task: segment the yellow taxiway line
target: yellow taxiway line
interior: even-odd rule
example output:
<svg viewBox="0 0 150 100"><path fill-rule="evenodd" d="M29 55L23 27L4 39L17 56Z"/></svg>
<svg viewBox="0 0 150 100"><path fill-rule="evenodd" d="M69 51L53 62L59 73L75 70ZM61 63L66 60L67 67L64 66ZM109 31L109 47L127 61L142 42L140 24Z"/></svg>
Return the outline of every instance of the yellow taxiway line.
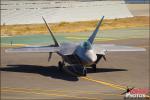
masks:
<svg viewBox="0 0 150 100"><path fill-rule="evenodd" d="M71 39L82 40L89 39L86 37L66 37L64 38ZM106 41L115 40L117 39L107 38L96 38L96 41Z"/></svg>
<svg viewBox="0 0 150 100"><path fill-rule="evenodd" d="M48 92L62 93L72 93L85 94L96 94L107 95L118 96L122 96L124 95L118 94L105 93L99 92L86 91L76 90L71 91L67 90L69 91L65 90L48 90L42 89L38 89L34 88L36 89L21 88L13 88L7 87L3 87L2 90L19 90L23 91L21 90L26 91L32 91L41 92L45 92L43 93L47 92L50 93Z"/></svg>
<svg viewBox="0 0 150 100"><path fill-rule="evenodd" d="M136 46L138 47L145 48L149 48L150 46L148 45L144 45L142 46Z"/></svg>
<svg viewBox="0 0 150 100"><path fill-rule="evenodd" d="M122 86L110 83L99 80L96 80L89 77L80 77L83 79L94 82L108 86L114 88L122 90L126 90L126 87L124 86Z"/></svg>
<svg viewBox="0 0 150 100"><path fill-rule="evenodd" d="M94 100L99 100L101 99L87 97L82 97L72 96L64 94L52 93L47 93L39 91L34 91L31 89L21 89L17 88L19 89L15 88L3 88L2 87L1 92L16 92L23 93L27 93L31 94L29 93L36 94L40 95L39 94L41 95L54 96L64 97L71 98L81 99ZM32 90L32 91L31 92L31 90Z"/></svg>
<svg viewBox="0 0 150 100"><path fill-rule="evenodd" d="M32 91L33 92L34 90L34 93L42 93L42 95L44 91L44 95L46 91L47 92L53 92L57 93L56 92L60 94L56 94L51 93L53 94L47 93L46 92L47 95L51 95L60 96L66 97L77 98L74 96L70 96L61 94L59 93L66 93L64 92L68 93L67 92L63 90L64 91L60 90L49 90L35 89L28 89L14 88L10 88L4 87L6 88L2 88L2 90L6 90L9 91L7 90L16 91L22 91L20 92L25 91L25 92L29 91L27 92ZM83 79L94 82L104 85L114 88L121 90L124 90L125 92L126 88L125 86L122 86L106 82L100 80L96 80L89 77L80 77ZM98 93L93 92L79 91L69 91L72 93L79 93L94 94L98 94L107 95L122 96L121 94L110 94L98 92ZM97 98L86 98L89 99L94 99L94 100ZM83 98L84 100L85 97L80 98L82 99Z"/></svg>
<svg viewBox="0 0 150 100"><path fill-rule="evenodd" d="M127 87L123 86L114 84L106 82L100 80L96 80L88 77L80 77L83 79L94 82L108 86L114 88L122 90L124 90L125 92L126 88ZM124 95L118 94L112 94L114 95L118 96L122 96ZM147 98L150 98L150 96L146 95ZM111 95L111 94L107 94L110 95Z"/></svg>
<svg viewBox="0 0 150 100"><path fill-rule="evenodd" d="M2 45L1 43L2 47L21 47L25 46L29 46L31 45L25 44L11 44L13 45L9 44L6 44L2 43Z"/></svg>
<svg viewBox="0 0 150 100"><path fill-rule="evenodd" d="M94 82L108 86L114 88L122 90L126 90L126 86L122 86L110 83L99 80L96 80L89 77L81 77L82 79ZM78 75L69 71L71 74L74 74L74 76L78 76Z"/></svg>

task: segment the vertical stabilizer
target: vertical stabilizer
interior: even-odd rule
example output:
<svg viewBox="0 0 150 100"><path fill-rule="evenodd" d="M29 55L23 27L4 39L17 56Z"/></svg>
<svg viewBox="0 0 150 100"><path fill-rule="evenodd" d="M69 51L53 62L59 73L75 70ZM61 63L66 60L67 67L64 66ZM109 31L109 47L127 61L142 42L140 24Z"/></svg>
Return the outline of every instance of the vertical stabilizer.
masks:
<svg viewBox="0 0 150 100"><path fill-rule="evenodd" d="M59 46L58 42L57 41L49 27L45 19L43 18L45 17L42 17L46 25L48 30L49 30L49 32L51 35L54 41L55 45L55 46Z"/></svg>
<svg viewBox="0 0 150 100"><path fill-rule="evenodd" d="M90 37L89 37L88 41L92 44L95 38L99 28L100 27L102 22L104 18L104 15L102 18L98 23L94 31Z"/></svg>

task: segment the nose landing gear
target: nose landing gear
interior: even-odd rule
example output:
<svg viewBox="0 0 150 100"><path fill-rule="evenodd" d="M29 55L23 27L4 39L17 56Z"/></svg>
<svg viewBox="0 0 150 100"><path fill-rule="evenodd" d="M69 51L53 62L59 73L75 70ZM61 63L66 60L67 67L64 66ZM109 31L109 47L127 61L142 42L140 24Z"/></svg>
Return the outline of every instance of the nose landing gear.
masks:
<svg viewBox="0 0 150 100"><path fill-rule="evenodd" d="M59 71L63 71L63 68L65 65L64 61L59 61L58 63L58 67ZM83 66L81 71L83 72L81 72L83 76L86 76L87 75L87 71L86 67Z"/></svg>
<svg viewBox="0 0 150 100"><path fill-rule="evenodd" d="M83 71L83 76L86 76L87 74L87 70L84 66Z"/></svg>

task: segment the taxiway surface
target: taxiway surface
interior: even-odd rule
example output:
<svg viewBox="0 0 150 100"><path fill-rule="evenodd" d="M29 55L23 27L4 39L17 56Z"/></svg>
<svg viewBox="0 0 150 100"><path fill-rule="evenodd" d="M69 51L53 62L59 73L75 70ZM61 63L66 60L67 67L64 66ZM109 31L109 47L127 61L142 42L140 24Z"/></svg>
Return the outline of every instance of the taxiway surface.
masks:
<svg viewBox="0 0 150 100"><path fill-rule="evenodd" d="M149 38L142 38L140 39L130 39L118 40L103 42L99 43L113 43L121 45L135 46L140 47L146 48L146 52L124 52L108 53L106 56L107 60L106 63L103 59L97 64L97 72L93 72L91 68L88 68L88 72L87 77L77 76L79 77L72 76L68 73L58 71L57 66L58 61L62 58L55 54L53 54L50 63L47 59L48 57L48 53L6 53L3 51L7 48L1 48L1 69L0 67L1 73L1 98L4 99L43 99L64 100L68 99L75 100L108 100L115 99L115 100L119 99L119 100L124 98L124 95L120 95L126 90L127 86L131 87L142 88L148 88L149 86L149 47Z"/></svg>

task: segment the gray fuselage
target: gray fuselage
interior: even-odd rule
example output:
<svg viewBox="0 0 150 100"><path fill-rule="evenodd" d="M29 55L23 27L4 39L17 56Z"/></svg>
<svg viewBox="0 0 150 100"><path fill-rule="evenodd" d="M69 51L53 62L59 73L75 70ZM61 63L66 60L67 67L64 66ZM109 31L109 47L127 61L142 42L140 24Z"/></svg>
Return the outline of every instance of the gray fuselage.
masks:
<svg viewBox="0 0 150 100"><path fill-rule="evenodd" d="M87 42L82 42L78 44L68 43L61 44L61 46L64 48L59 47L61 48L60 52L57 53L64 59L64 61L70 64L74 64L85 65L92 65L97 59L97 57L95 53L92 48L92 46L89 42L85 41ZM70 50L71 53L69 54L65 54L66 50L67 51ZM68 48L66 47L69 47L69 50ZM73 49L70 49L71 48ZM72 51L73 50L75 51Z"/></svg>

